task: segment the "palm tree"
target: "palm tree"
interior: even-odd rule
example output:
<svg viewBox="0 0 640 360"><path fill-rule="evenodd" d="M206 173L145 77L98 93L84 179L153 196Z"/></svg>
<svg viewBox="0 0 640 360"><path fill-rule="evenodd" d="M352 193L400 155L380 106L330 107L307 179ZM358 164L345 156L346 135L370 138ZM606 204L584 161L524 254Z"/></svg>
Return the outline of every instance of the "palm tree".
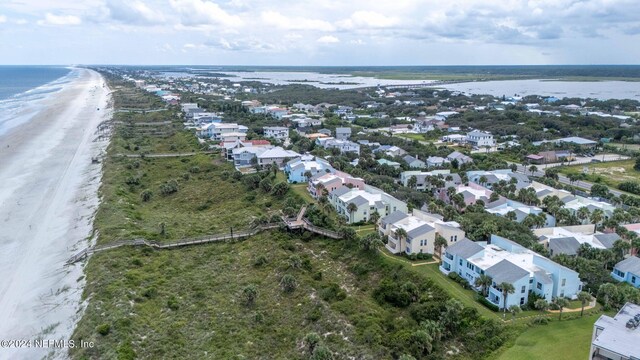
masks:
<svg viewBox="0 0 640 360"><path fill-rule="evenodd" d="M547 310L549 306L548 302L544 299L537 299L534 303L534 307L542 313Z"/></svg>
<svg viewBox="0 0 640 360"><path fill-rule="evenodd" d="M596 209L591 213L590 218L591 222L597 225L604 219L604 213L602 209Z"/></svg>
<svg viewBox="0 0 640 360"><path fill-rule="evenodd" d="M590 212L588 208L586 207L582 207L578 209L577 214L578 220L579 218L582 222L583 221L589 218Z"/></svg>
<svg viewBox="0 0 640 360"><path fill-rule="evenodd" d="M398 241L399 245L399 251L402 251L403 247L402 244L402 240L407 238L407 232L402 228L398 228L395 232L395 236Z"/></svg>
<svg viewBox="0 0 640 360"><path fill-rule="evenodd" d="M479 184L484 186L487 182L488 180L486 176L482 175L481 177L480 175L479 181L478 179Z"/></svg>
<svg viewBox="0 0 640 360"><path fill-rule="evenodd" d="M349 222L352 223L353 221L353 213L358 210L358 207L353 202L348 204L346 209L348 212L350 217L348 218L350 219Z"/></svg>
<svg viewBox="0 0 640 360"><path fill-rule="evenodd" d="M438 250L439 258L442 259L442 251L443 247L447 247L448 244L446 239L439 234L437 234L435 238L434 245L434 247Z"/></svg>
<svg viewBox="0 0 640 360"><path fill-rule="evenodd" d="M505 218L511 221L515 221L517 219L517 215L516 215L515 211L510 211L505 214Z"/></svg>
<svg viewBox="0 0 640 360"><path fill-rule="evenodd" d="M503 303L503 307L505 314L507 310L507 300L508 294L512 294L516 291L515 290L514 286L510 283L506 282L502 282L497 286L502 289Z"/></svg>
<svg viewBox="0 0 640 360"><path fill-rule="evenodd" d="M481 287L481 291L483 296L486 297L487 295L488 288L491 286L492 282L493 282L491 277L485 274L481 274L476 278L474 282L474 286L479 287Z"/></svg>
<svg viewBox="0 0 640 360"><path fill-rule="evenodd" d="M558 307L559 311L559 320L563 319L562 318L562 314L564 307L568 306L569 305L569 301L567 299L563 298L557 298L554 300L554 304Z"/></svg>
<svg viewBox="0 0 640 360"><path fill-rule="evenodd" d="M538 170L537 166L533 165L532 164L529 168L529 172L530 170L532 177L534 173L538 171Z"/></svg>
<svg viewBox="0 0 640 360"><path fill-rule="evenodd" d="M516 316L516 315L522 311L522 309L517 305L511 305L509 308L509 310L511 313L513 317L514 320Z"/></svg>
<svg viewBox="0 0 640 360"><path fill-rule="evenodd" d="M311 179L312 175L311 171L306 171L305 170L304 175L307 181Z"/></svg>
<svg viewBox="0 0 640 360"><path fill-rule="evenodd" d="M409 178L407 184L408 187L414 189L416 187L417 183L417 177L414 175Z"/></svg>
<svg viewBox="0 0 640 360"><path fill-rule="evenodd" d="M373 224L377 224L378 220L380 219L380 215L377 210L374 210L370 215L370 220Z"/></svg>
<svg viewBox="0 0 640 360"><path fill-rule="evenodd" d="M584 291L580 291L582 292L578 293L577 298L581 303L581 314L580 312L581 317L583 316L584 308L587 303L593 300L593 297L588 293Z"/></svg>

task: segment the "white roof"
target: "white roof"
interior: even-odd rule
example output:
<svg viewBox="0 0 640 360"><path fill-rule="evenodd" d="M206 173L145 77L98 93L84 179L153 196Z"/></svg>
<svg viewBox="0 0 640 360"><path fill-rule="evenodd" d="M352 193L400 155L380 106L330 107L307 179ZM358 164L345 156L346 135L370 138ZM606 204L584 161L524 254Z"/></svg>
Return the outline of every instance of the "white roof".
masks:
<svg viewBox="0 0 640 360"><path fill-rule="evenodd" d="M546 228L545 230L549 230L553 231L549 234L545 234L542 236L548 239L564 238L573 237L581 244L587 243L588 244L595 248L602 249L606 249L606 247L596 239L594 235L599 234L599 233L594 234L594 233L589 234L574 232L567 229L563 227L556 227L552 228Z"/></svg>
<svg viewBox="0 0 640 360"><path fill-rule="evenodd" d="M535 271L547 271L533 264L533 258L538 255L528 249L521 252L511 252L491 244L489 244L484 247L484 255L482 256L475 255L469 259L473 264L485 270L498 263L504 260L506 260L530 273L532 277Z"/></svg>
<svg viewBox="0 0 640 360"><path fill-rule="evenodd" d="M293 158L301 156L297 152L289 150L286 150L281 147L275 147L266 151L258 156L260 158L288 158L286 157Z"/></svg>
<svg viewBox="0 0 640 360"><path fill-rule="evenodd" d="M236 148L232 150L233 155L239 154L245 152L249 152L254 154L258 156L269 149L262 147L242 147L240 148Z"/></svg>
<svg viewBox="0 0 640 360"><path fill-rule="evenodd" d="M640 306L628 302L613 318L603 314L596 322L594 326L604 328L593 341L593 345L614 352L628 358L640 358L640 347L638 343L640 339L640 327L630 329L626 327L626 323L632 318L640 313Z"/></svg>
<svg viewBox="0 0 640 360"><path fill-rule="evenodd" d="M346 203L356 197L360 196L367 200L370 206L374 206L376 201L382 201L382 194L375 194L362 190L353 189L349 192L339 197L341 201Z"/></svg>

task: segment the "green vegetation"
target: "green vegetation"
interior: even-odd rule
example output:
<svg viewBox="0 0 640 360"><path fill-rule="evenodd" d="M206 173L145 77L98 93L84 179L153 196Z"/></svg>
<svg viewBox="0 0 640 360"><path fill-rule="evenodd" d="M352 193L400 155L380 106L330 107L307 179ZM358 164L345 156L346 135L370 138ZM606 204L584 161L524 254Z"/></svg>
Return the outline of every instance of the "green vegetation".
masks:
<svg viewBox="0 0 640 360"><path fill-rule="evenodd" d="M615 188L621 183L627 181L640 181L640 171L634 170L635 161L634 159L620 161L593 163L559 167L559 173L569 176L571 174L578 175L583 173L583 169L586 167L588 171L584 175L586 181L603 184Z"/></svg>
<svg viewBox="0 0 640 360"><path fill-rule="evenodd" d="M585 315L584 317L571 320L557 321L552 321L547 325L532 326L521 333L515 341L513 345L500 354L498 359L503 360L534 360L538 359L553 360L581 360L588 357L593 329L593 324L601 314L596 313L592 315Z"/></svg>

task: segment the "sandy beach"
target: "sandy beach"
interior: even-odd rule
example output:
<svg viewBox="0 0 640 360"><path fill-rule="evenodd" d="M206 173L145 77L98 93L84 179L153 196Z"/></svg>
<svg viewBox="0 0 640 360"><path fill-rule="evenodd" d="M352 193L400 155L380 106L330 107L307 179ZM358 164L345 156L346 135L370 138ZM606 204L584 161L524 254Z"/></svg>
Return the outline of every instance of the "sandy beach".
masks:
<svg viewBox="0 0 640 360"><path fill-rule="evenodd" d="M53 340L68 340L79 316L80 300L84 283L82 265L64 266L65 261L76 252L87 246L92 229L93 216L98 204L97 191L100 183L101 165L92 163L91 159L102 152L107 145L106 141L94 142L96 125L112 116L108 106L110 96L104 80L97 72L85 69L73 69L70 81L58 92L42 100L42 109L28 122L12 129L0 138L0 260L0 340L33 340L37 338ZM49 355L53 358L67 358L67 348L18 348L0 348L0 359L35 359Z"/></svg>

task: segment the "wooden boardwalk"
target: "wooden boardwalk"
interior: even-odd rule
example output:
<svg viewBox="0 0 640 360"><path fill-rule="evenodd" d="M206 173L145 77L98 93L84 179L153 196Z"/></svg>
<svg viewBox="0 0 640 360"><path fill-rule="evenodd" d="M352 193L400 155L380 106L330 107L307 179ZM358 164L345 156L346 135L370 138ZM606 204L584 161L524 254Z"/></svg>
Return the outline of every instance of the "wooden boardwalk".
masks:
<svg viewBox="0 0 640 360"><path fill-rule="evenodd" d="M238 240L247 238L255 235L263 231L279 228L282 225L286 225L288 229L304 229L308 231L334 239L340 239L343 237L340 233L313 225L303 216L306 211L306 205L300 211L295 219L288 219L283 217L284 224L279 222L261 225L249 230L244 231L220 234L194 238L185 239L170 243L160 243L143 239L123 240L87 248L74 255L66 261L66 265L71 265L86 258L91 254L108 250L125 246L145 246L157 249L172 249L187 246L219 242L229 240Z"/></svg>

